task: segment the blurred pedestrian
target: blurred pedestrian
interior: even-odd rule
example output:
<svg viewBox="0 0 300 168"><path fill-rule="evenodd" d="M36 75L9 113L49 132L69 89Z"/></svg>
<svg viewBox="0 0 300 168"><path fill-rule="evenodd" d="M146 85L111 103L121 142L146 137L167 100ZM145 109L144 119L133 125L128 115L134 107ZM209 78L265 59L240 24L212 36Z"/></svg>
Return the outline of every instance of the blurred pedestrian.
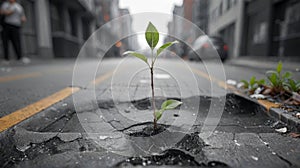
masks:
<svg viewBox="0 0 300 168"><path fill-rule="evenodd" d="M26 18L23 7L18 3L14 0L9 0L5 2L4 2L1 7L1 12L4 16L3 31L3 37L4 57L6 62L9 63L9 41L11 41L13 45L18 60L23 62L24 63L28 63L31 61L27 58L23 58L22 54L21 37L21 32L20 32L22 25L26 20Z"/></svg>

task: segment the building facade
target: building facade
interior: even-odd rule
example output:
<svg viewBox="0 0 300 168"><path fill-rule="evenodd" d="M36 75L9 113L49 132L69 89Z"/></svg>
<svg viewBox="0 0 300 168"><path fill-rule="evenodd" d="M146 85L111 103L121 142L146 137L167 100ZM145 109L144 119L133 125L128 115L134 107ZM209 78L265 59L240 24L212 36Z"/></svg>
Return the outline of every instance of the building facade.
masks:
<svg viewBox="0 0 300 168"><path fill-rule="evenodd" d="M242 0L210 0L209 3L209 15L208 34L212 36L221 36L228 45L229 47L229 57L233 58L239 56L241 52L242 36L243 25L244 15L244 1Z"/></svg>
<svg viewBox="0 0 300 168"><path fill-rule="evenodd" d="M300 43L300 1L296 0L210 0L209 5L209 24L208 29L209 35L217 35L222 37L229 46L229 56L232 58L240 56L251 56L268 57L289 58L299 60L300 50L298 46Z"/></svg>
<svg viewBox="0 0 300 168"><path fill-rule="evenodd" d="M282 57L299 58L300 52L300 48L298 47L300 43L300 1L296 0L254 0L248 1L245 5L245 26L243 35L245 37L243 42L242 55L251 56L263 56Z"/></svg>
<svg viewBox="0 0 300 168"><path fill-rule="evenodd" d="M207 34L208 30L209 12L209 0L195 0L193 6L193 15L192 19L193 23L197 25L205 34L206 32Z"/></svg>
<svg viewBox="0 0 300 168"><path fill-rule="evenodd" d="M95 0L96 4L97 26L98 28L104 26L101 28L106 30L101 31L100 39L97 39L104 45L99 48L106 48L105 45L105 41L109 41L112 39L118 39L119 41L114 45L110 47L109 51L107 52L103 49L101 52L107 57L120 57L122 53L126 50L134 50L138 48L138 44L137 39L135 36L128 37L123 39L126 35L133 34L132 22L132 18L128 9L123 9L119 8L119 0Z"/></svg>
<svg viewBox="0 0 300 168"><path fill-rule="evenodd" d="M94 0L76 0L72 1L50 0L20 0L19 2L23 6L28 21L23 25L22 32L22 42L23 52L25 56L33 58L39 58L70 57L76 57L82 44L90 35L95 30ZM0 58L4 56L1 49ZM2 39L1 41L1 47L2 49ZM11 52L13 57L14 52Z"/></svg>

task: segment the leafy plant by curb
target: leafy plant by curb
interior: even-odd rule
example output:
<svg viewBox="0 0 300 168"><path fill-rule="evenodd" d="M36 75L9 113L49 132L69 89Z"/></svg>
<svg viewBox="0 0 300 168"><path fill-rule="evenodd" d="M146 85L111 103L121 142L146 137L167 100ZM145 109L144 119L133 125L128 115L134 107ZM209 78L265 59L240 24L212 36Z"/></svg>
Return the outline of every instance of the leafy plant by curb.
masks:
<svg viewBox="0 0 300 168"><path fill-rule="evenodd" d="M153 112L154 130L158 129L157 128L157 123L162 116L165 111L174 109L180 105L182 104L182 102L175 100L166 100L166 101L162 103L160 110L156 110L155 101L155 96L154 89L155 91L154 82L154 66L157 59L162 52L174 44L179 43L176 41L166 43L157 49L156 53L154 54L155 47L156 47L159 41L159 33L154 25L150 22L149 23L145 33L145 38L151 50L151 61L149 64L147 57L144 55L140 53L132 51L127 51L122 54L125 55L131 55L138 58L147 64L149 68L151 77L151 82L152 100L151 100Z"/></svg>
<svg viewBox="0 0 300 168"><path fill-rule="evenodd" d="M280 61L277 66L275 70L270 70L266 72L266 78L264 79L257 80L255 76L252 77L249 81L245 80L240 80L243 84L243 88L247 90L248 94L253 95L264 95L269 96L278 101L282 103L286 103L292 105L300 105L300 101L299 97L300 91L300 81L295 81L297 80L293 79L293 74L290 72L283 72L283 65L281 61ZM258 96L256 97L260 97L262 96Z"/></svg>

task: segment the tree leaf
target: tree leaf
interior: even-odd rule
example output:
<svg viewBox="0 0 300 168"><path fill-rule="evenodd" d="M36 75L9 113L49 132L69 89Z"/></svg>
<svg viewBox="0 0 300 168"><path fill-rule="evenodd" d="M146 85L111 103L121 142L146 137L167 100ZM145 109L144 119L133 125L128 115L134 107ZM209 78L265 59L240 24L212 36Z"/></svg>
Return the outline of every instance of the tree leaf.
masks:
<svg viewBox="0 0 300 168"><path fill-rule="evenodd" d="M160 47L157 51L157 56L166 49L171 46L178 43L178 41L172 41L174 42L170 42L166 43Z"/></svg>
<svg viewBox="0 0 300 168"><path fill-rule="evenodd" d="M280 60L277 66L277 72L280 73L281 73L282 69L282 65L283 66L281 61Z"/></svg>
<svg viewBox="0 0 300 168"><path fill-rule="evenodd" d="M136 57L140 59L146 63L147 64L148 64L147 57L142 54L132 51L126 51L128 52L124 52L123 55L131 55Z"/></svg>
<svg viewBox="0 0 300 168"><path fill-rule="evenodd" d="M159 34L157 30L154 25L153 25L150 21L146 30L145 37L148 44L151 49L154 49L156 46L159 40Z"/></svg>
<svg viewBox="0 0 300 168"><path fill-rule="evenodd" d="M165 100L161 106L161 109L169 110L174 109L180 105L182 104L182 102L175 100L166 100L166 102Z"/></svg>

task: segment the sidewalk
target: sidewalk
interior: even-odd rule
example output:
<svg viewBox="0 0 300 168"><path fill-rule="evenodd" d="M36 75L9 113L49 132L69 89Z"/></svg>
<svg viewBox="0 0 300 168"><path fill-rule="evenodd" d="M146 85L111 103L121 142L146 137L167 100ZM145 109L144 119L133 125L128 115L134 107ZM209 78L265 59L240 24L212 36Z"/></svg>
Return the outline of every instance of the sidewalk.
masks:
<svg viewBox="0 0 300 168"><path fill-rule="evenodd" d="M272 69L276 68L279 61L282 61L284 69L296 72L299 72L300 70L300 60L293 60L290 58L283 58L281 59L277 57L251 56L243 56L236 58L232 58L226 62L226 64L231 65L247 67L253 68L266 69Z"/></svg>

